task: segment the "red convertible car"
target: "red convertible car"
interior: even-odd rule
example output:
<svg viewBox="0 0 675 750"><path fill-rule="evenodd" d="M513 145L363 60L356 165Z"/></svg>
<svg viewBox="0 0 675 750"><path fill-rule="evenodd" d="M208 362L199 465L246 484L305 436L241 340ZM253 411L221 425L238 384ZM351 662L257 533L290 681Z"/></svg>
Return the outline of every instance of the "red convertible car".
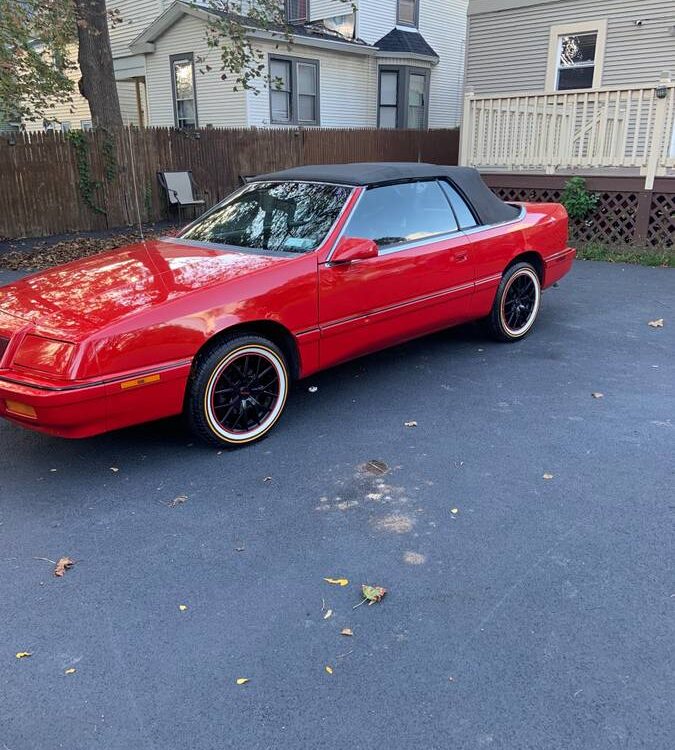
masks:
<svg viewBox="0 0 675 750"><path fill-rule="evenodd" d="M354 357L466 321L484 319L500 341L517 341L530 332L538 315L542 291L570 271L576 251L568 247L568 219L564 208L556 204L509 205L496 198L473 169L401 163L303 167L257 177L186 228L178 237L144 242L52 269L0 289L0 415L22 426L64 437L83 437L184 412L193 431L215 445L236 446L260 439L272 429L284 410L291 382Z"/></svg>

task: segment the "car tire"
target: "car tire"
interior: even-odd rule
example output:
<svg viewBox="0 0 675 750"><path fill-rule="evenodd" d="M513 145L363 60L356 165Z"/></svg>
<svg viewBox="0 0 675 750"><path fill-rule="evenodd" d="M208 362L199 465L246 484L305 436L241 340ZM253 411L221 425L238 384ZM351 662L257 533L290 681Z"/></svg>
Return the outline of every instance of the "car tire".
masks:
<svg viewBox="0 0 675 750"><path fill-rule="evenodd" d="M261 440L270 432L280 419L284 410L290 386L289 370L284 355L277 345L265 338L253 335L235 334L228 338L221 339L218 344L196 358L187 388L185 402L185 417L192 432L204 442L220 447L234 448Z"/></svg>
<svg viewBox="0 0 675 750"><path fill-rule="evenodd" d="M536 321L541 303L541 283L535 268L530 263L521 262L512 266L505 272L498 288L491 313L487 321L489 331L494 338L502 342L513 342L523 339L532 329Z"/></svg>

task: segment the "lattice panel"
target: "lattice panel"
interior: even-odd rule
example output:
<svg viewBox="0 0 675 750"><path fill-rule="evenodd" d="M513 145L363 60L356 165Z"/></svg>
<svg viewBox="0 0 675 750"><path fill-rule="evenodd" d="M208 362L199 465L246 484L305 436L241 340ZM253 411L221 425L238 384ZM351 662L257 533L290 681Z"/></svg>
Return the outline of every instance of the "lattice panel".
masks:
<svg viewBox="0 0 675 750"><path fill-rule="evenodd" d="M587 241L599 241L609 244L627 244L633 242L635 236L638 205L638 194L630 192L607 192L598 194L600 199L597 211L592 217L584 221L570 221L571 233L576 240ZM563 191L552 188L505 188L497 187L492 190L505 201L546 202L559 202ZM675 196L661 196L668 198L675 198ZM671 222L672 220L672 204L671 206Z"/></svg>
<svg viewBox="0 0 675 750"><path fill-rule="evenodd" d="M672 247L675 243L675 194L664 194L655 193L652 198L648 237L648 244L653 247Z"/></svg>

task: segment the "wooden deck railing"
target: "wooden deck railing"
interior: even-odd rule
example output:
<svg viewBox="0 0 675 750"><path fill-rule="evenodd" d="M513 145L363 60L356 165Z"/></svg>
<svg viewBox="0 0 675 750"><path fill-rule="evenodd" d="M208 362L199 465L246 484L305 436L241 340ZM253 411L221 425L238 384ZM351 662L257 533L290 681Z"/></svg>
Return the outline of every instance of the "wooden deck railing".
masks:
<svg viewBox="0 0 675 750"><path fill-rule="evenodd" d="M550 93L530 93L478 96L470 92L466 95L461 141L460 163L483 169L504 169L514 171L540 171L551 175L560 170L591 170L613 168L635 171L646 178L646 189L652 190L655 177L665 175L669 169L675 168L675 82L665 75L657 85L633 87L609 88Z"/></svg>

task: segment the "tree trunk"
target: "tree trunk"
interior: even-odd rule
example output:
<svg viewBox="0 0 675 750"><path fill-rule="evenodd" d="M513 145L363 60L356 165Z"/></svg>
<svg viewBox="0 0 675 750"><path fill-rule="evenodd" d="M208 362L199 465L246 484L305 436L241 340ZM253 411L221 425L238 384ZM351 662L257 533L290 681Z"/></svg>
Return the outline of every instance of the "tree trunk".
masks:
<svg viewBox="0 0 675 750"><path fill-rule="evenodd" d="M79 43L78 60L82 77L79 83L80 92L88 101L91 113L93 127L122 127L122 119L116 82L115 78L108 26L105 0L73 0L76 14Z"/></svg>

